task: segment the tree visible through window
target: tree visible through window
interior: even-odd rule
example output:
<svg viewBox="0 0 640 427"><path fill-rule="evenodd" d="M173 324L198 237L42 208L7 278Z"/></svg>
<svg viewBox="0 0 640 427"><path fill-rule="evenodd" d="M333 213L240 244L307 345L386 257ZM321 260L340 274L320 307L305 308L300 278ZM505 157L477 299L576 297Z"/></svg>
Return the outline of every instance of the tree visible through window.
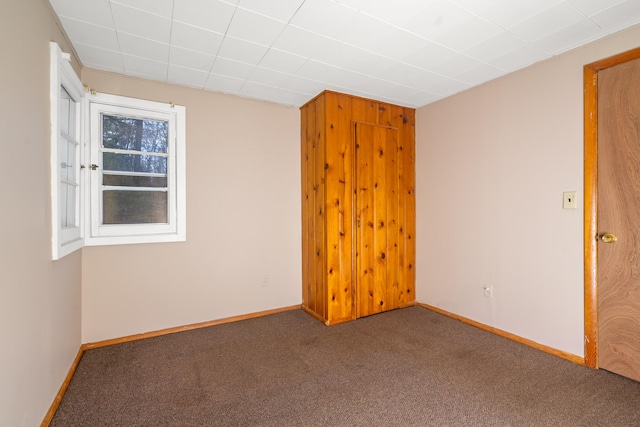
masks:
<svg viewBox="0 0 640 427"><path fill-rule="evenodd" d="M102 119L103 209L103 224L168 223L168 200L167 196L168 186L167 174L168 134L168 122L103 114Z"/></svg>

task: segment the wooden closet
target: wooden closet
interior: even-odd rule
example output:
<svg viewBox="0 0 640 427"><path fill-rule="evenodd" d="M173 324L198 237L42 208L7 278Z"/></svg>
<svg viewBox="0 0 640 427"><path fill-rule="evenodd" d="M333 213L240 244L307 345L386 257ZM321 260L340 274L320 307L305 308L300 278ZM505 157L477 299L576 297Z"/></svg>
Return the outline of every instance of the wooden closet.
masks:
<svg viewBox="0 0 640 427"><path fill-rule="evenodd" d="M301 108L302 216L302 259L303 307L310 314L329 325L413 304L415 300L415 190L415 110L372 100L329 91L324 91Z"/></svg>

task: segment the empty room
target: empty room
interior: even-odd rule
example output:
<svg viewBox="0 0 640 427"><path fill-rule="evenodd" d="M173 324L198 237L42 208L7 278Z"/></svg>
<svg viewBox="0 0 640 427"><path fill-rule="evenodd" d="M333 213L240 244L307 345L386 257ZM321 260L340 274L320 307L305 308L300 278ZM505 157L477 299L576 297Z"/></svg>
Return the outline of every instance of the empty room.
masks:
<svg viewBox="0 0 640 427"><path fill-rule="evenodd" d="M640 211L640 151L640 3L633 0L0 0L5 61L1 71L5 156L1 173L4 223L0 251L0 426L167 425L431 425L512 426L521 425L640 426L640 264L635 213Z"/></svg>

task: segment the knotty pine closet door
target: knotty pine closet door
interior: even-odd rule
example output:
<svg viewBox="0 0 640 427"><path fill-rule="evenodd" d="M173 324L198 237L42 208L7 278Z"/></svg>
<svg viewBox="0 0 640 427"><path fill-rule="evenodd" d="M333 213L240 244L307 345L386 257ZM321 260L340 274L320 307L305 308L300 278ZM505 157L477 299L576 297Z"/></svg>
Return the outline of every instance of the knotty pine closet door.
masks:
<svg viewBox="0 0 640 427"><path fill-rule="evenodd" d="M303 309L328 325L349 321L356 318L410 305L415 302L415 244L413 239L415 230L415 110L403 107L326 90L301 107L302 245L302 287Z"/></svg>

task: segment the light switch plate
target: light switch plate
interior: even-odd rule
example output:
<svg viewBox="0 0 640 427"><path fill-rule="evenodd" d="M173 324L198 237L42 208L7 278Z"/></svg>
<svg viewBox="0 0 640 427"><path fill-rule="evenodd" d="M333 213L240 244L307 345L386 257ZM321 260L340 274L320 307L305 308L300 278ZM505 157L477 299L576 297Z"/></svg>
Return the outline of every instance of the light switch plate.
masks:
<svg viewBox="0 0 640 427"><path fill-rule="evenodd" d="M573 191L571 192L563 192L563 209L576 209L577 207L577 192Z"/></svg>

